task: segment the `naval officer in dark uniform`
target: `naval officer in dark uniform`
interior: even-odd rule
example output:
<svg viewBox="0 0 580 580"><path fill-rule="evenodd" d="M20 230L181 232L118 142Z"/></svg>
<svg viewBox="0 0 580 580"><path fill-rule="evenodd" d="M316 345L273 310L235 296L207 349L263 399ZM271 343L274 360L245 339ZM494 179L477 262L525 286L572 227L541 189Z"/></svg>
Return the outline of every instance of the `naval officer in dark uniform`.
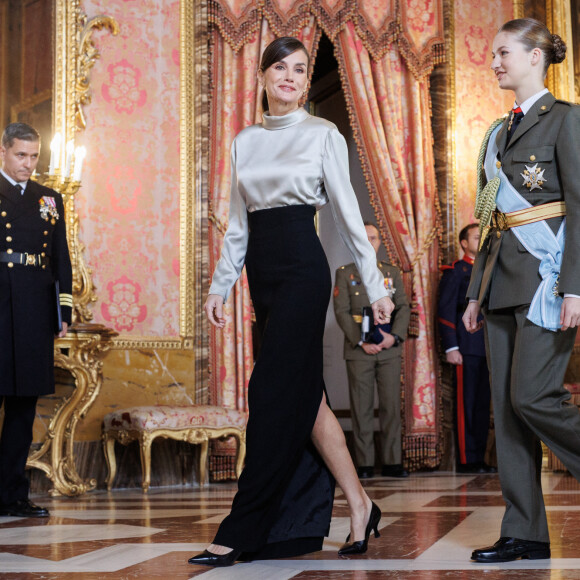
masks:
<svg viewBox="0 0 580 580"><path fill-rule="evenodd" d="M379 260L376 264L382 273L387 291L391 294L395 306L390 323L376 327L366 343L361 340L362 307L370 307L370 302L363 285L358 271L354 263L343 266L336 271L334 295L334 309L337 322L345 334L344 351L348 375L356 462L359 477L365 478L374 476L375 451L374 444L374 392L376 380L379 403L379 417L382 469L382 476L407 477L408 473L402 463L401 424L401 366L402 342L406 339L410 316L410 310L399 268ZM378 229L370 223L365 223L366 235L377 253L381 243Z"/></svg>
<svg viewBox="0 0 580 580"><path fill-rule="evenodd" d="M549 532L541 486L542 440L580 481L580 415L563 383L580 318L580 106L556 99L543 85L549 65L565 60L566 44L541 23L528 18L512 20L501 27L493 42L491 67L501 88L515 92L515 104L508 117L493 124L488 131L480 155L476 211L485 235L475 261L467 295L470 301L463 318L466 329L477 331L479 310L483 306L491 381L499 475L506 508L502 522L500 539L492 546L474 550L472 559L485 563L510 561L518 558L541 559L550 557Z"/></svg>
<svg viewBox="0 0 580 580"><path fill-rule="evenodd" d="M484 462L489 428L490 410L490 387L485 348L483 328L472 334L467 331L461 319L467 305L466 294L480 238L478 223L472 223L464 227L459 234L459 242L464 253L463 257L452 264L442 267L442 276L439 287L438 317L439 331L447 363L454 365L455 371L454 383L456 398L457 471L463 473L485 473L497 471Z"/></svg>
<svg viewBox="0 0 580 580"><path fill-rule="evenodd" d="M57 323L55 281L59 281L62 327L57 336L65 337L72 312L72 271L67 243L63 201L59 193L30 180L38 161L40 138L35 129L23 123L12 123L3 132L0 150L2 165L0 172L0 333L2 340L0 351L0 402L4 408L4 418L0 440L0 516L45 517L49 515L47 510L29 501L29 482L25 475L26 463L32 439L37 397L54 393L54 341Z"/></svg>

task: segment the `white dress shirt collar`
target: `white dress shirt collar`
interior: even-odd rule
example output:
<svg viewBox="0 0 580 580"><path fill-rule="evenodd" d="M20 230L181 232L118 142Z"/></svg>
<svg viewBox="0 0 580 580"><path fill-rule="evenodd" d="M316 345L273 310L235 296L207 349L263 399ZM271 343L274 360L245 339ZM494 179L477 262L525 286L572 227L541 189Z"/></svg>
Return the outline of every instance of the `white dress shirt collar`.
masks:
<svg viewBox="0 0 580 580"><path fill-rule="evenodd" d="M544 95L550 91L545 87L543 90L535 94L527 99L521 104L519 106L524 114L527 114L536 101L540 99ZM517 102L514 102L514 107L512 108L517 108L518 106Z"/></svg>

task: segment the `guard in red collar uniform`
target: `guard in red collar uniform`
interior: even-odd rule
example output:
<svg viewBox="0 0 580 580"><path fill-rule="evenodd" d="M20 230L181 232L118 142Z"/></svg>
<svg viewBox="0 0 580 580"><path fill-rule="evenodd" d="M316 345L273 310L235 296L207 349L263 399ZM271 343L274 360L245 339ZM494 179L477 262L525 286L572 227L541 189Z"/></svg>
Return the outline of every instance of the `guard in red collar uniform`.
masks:
<svg viewBox="0 0 580 580"><path fill-rule="evenodd" d="M489 427L490 409L490 385L486 358L483 328L473 334L468 333L461 319L467 305L466 294L480 237L478 224L473 223L468 225L461 230L459 237L460 244L464 252L463 259L455 261L452 265L442 267L443 274L440 282L438 314L439 330L447 362L455 366L456 405L457 409L457 471L464 473L484 473L497 471L484 462Z"/></svg>
<svg viewBox="0 0 580 580"><path fill-rule="evenodd" d="M59 193L30 180L38 161L40 138L35 129L23 123L12 123L3 132L0 150L1 167L0 174L0 334L2 342L0 350L0 403L4 408L4 418L0 440L0 516L45 517L49 515L47 510L34 504L28 499L29 483L25 475L26 463L32 439L37 397L54 393L54 335L65 336L72 312L72 271L67 242L63 201ZM54 282L59 281L62 330L55 330L58 320Z"/></svg>

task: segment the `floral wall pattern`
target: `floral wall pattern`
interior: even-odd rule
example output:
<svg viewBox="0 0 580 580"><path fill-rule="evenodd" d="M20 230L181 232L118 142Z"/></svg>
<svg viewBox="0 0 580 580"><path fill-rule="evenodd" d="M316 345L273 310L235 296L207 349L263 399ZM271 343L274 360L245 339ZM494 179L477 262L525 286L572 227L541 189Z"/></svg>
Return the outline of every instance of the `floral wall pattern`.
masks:
<svg viewBox="0 0 580 580"><path fill-rule="evenodd" d="M80 237L86 244L86 260L93 267L99 302L93 310L95 322L104 324L125 335L159 337L177 337L179 333L179 62L179 0L84 0L83 9L89 16L103 13L115 18L120 26L120 36L96 35L101 58L91 75L92 102L86 109L88 129L78 137L86 144L88 152L83 179L83 190L91 195L81 196L79 206L81 228Z"/></svg>
<svg viewBox="0 0 580 580"><path fill-rule="evenodd" d="M513 103L513 92L499 90L493 73L490 69L492 41L499 26L513 17L513 0L492 0L488 2L454 2L455 34L455 79L456 121L455 142L457 178L457 213L459 229L468 223L475 221L473 214L476 188L476 162L481 142L487 129L492 122L510 109Z"/></svg>

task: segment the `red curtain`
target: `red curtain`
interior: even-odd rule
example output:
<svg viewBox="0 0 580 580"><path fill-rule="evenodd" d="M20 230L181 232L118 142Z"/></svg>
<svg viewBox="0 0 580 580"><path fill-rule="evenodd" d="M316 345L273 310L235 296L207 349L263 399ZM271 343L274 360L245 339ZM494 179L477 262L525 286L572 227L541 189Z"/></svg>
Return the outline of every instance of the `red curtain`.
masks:
<svg viewBox="0 0 580 580"><path fill-rule="evenodd" d="M211 98L210 235L211 269L216 265L227 223L229 196L229 148L234 137L243 127L259 121L256 72L262 50L276 36L291 35L301 39L314 57L321 30L333 41L353 126L378 223L392 261L401 265L418 315L418 338L407 341L406 354L405 377L405 458L413 467L434 466L438 461L437 362L433 328L437 277L438 249L437 233L438 219L430 115L428 74L442 56L443 34L441 0L210 0L211 48ZM228 329L225 333L212 332L210 397L213 404L246 409L246 388L251 369L250 302L246 279L241 277L227 305Z"/></svg>

